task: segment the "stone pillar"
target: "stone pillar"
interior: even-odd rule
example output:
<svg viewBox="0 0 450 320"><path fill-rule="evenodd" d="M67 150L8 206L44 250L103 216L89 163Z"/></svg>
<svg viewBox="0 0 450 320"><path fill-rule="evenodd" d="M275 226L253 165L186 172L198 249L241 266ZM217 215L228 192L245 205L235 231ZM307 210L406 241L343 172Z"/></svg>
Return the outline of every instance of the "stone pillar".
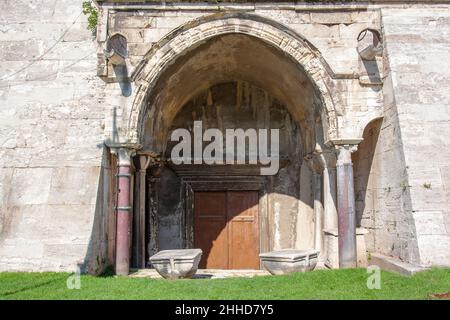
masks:
<svg viewBox="0 0 450 320"><path fill-rule="evenodd" d="M314 201L313 205L314 215L314 249L320 251L320 257L323 257L322 242L322 227L323 229L322 220L323 215L322 192L322 183L323 163L320 150L318 147L317 150L311 154L307 155L305 159L313 173L313 195Z"/></svg>
<svg viewBox="0 0 450 320"><path fill-rule="evenodd" d="M323 192L324 214L324 229L328 230L333 229L337 229L337 211L336 206L337 202L336 195L336 154L329 152L324 152L323 155L324 168L323 175Z"/></svg>
<svg viewBox="0 0 450 320"><path fill-rule="evenodd" d="M145 259L146 255L145 250L145 234L146 230L145 226L146 204L146 183L147 169L152 160L151 154L141 154L141 153L137 156L137 160L139 168L139 173L136 178L137 178L137 185L139 190L136 194L138 198L136 202L137 206L134 211L135 211L133 222L133 238L135 242L134 251L134 265L139 268L145 268Z"/></svg>
<svg viewBox="0 0 450 320"><path fill-rule="evenodd" d="M118 161L118 171L117 175L118 179L117 206L116 204L117 225L116 234L116 257L115 270L117 275L129 275L130 257L130 228L131 210L132 208L130 198L131 191L130 190L131 182L130 184L131 176L131 158L135 150L124 147L120 147L112 151L117 153Z"/></svg>
<svg viewBox="0 0 450 320"><path fill-rule="evenodd" d="M321 193L322 189L322 183L321 185L322 178L322 174L318 172L313 172L314 186L314 205L315 227L314 246L315 250L319 250L322 254L322 218L323 212L322 197Z"/></svg>
<svg viewBox="0 0 450 320"><path fill-rule="evenodd" d="M332 268L338 268L338 255L337 232L338 223L337 214L336 183L336 155L333 150L325 149L321 155L324 168L323 175L323 204L324 208L323 229L323 246L324 262L327 267Z"/></svg>
<svg viewBox="0 0 450 320"><path fill-rule="evenodd" d="M338 214L338 236L339 258L339 268L355 268L357 264L356 237L356 227L355 204L353 172L351 153L355 149L354 145L345 144L345 145L336 145L338 154L337 161L337 192Z"/></svg>

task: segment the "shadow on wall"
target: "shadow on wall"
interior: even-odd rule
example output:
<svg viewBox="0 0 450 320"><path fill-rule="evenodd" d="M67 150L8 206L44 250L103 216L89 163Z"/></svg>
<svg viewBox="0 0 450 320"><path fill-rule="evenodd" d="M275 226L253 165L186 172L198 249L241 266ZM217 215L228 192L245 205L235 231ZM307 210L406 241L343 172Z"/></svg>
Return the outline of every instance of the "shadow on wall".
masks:
<svg viewBox="0 0 450 320"><path fill-rule="evenodd" d="M111 216L107 213L111 213L111 206L112 190L110 190L111 164L111 159L107 147L103 145L98 145L98 148L103 148L102 157L102 164L100 170L94 215L89 242L86 254L82 263L78 265L81 272L96 275L101 275L111 263L108 258L108 245L109 231L108 227L111 221Z"/></svg>
<svg viewBox="0 0 450 320"><path fill-rule="evenodd" d="M363 140L360 144L357 151L352 155L354 167L354 177L355 197L356 211L357 227L361 227L364 223L361 221L365 218L368 218L375 214L375 202L377 199L376 191L377 186L375 181L378 169L376 163L374 165L374 156L383 120L382 119L378 119L368 124L363 133Z"/></svg>

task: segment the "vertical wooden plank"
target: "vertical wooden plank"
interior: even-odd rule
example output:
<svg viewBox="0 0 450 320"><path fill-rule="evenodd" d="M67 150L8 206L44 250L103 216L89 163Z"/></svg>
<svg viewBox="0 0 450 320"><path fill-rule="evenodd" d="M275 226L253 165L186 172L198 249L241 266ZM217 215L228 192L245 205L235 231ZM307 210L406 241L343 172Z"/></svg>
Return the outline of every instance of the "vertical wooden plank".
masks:
<svg viewBox="0 0 450 320"><path fill-rule="evenodd" d="M229 235L229 240L228 244L230 252L229 265L229 269L259 269L260 264L259 259L259 249L260 247L258 213L258 192L254 191L228 191L227 208Z"/></svg>
<svg viewBox="0 0 450 320"><path fill-rule="evenodd" d="M228 258L227 245L228 241L226 225L226 192L194 192L194 242L196 248L201 248L203 252L202 258L199 264L200 268L204 268L221 269L228 268Z"/></svg>

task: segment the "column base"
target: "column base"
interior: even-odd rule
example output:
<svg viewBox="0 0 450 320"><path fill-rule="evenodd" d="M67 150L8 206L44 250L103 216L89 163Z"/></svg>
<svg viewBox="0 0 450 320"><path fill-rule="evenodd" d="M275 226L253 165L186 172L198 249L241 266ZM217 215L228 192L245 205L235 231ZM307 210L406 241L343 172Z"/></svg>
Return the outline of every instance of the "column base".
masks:
<svg viewBox="0 0 450 320"><path fill-rule="evenodd" d="M338 239L338 233L337 229L330 229L328 230L324 230L324 246L325 250L324 255L324 262L325 266L331 269L339 269L339 262ZM356 267L360 268L364 268L368 266L366 246L365 243L365 235L369 232L364 228L357 228L356 231L357 257L357 263Z"/></svg>

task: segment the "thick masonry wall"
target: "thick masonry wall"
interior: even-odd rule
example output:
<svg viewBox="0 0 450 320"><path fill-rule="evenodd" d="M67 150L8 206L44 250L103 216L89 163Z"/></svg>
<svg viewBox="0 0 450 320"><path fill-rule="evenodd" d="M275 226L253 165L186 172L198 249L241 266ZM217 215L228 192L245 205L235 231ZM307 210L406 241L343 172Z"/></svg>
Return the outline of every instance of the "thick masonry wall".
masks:
<svg viewBox="0 0 450 320"><path fill-rule="evenodd" d="M91 32L87 30L86 17L82 14L81 1L65 0L22 0L0 1L0 270L73 270L78 264L94 272L103 257L100 252L104 242L101 235L102 190L103 120L104 114L100 93L104 84L96 75L96 42Z"/></svg>
<svg viewBox="0 0 450 320"><path fill-rule="evenodd" d="M391 73L394 99L397 108L408 181L407 187L411 196L411 202L421 263L426 264L450 265L450 259L450 143L448 138L450 134L450 18L450 11L439 8L430 8L426 10L412 8L408 9L382 9L382 18Z"/></svg>
<svg viewBox="0 0 450 320"><path fill-rule="evenodd" d="M106 38L119 31L128 39L130 76L158 41L178 27L194 19L223 12L212 4L190 4L178 9L174 6L131 9L124 3L117 7L106 3L100 13L97 38L87 30L87 19L82 13L82 0L3 0L0 6L0 270L73 270L78 265L91 272L99 272L107 262L108 231L113 224L107 217L112 208L108 184L111 174L104 142L124 141L128 136L127 130L138 83L116 82L117 71L105 61L103 50ZM364 163L358 163L356 173L360 223L369 230L366 240L369 251L380 252L410 262L424 264L450 265L450 143L447 138L450 133L450 65L449 53L450 13L449 6L403 5L398 9L392 5L364 7L360 4L351 10L329 10L285 9L281 3L263 6L239 5L233 9L274 21L310 42L327 66L330 77L326 84L336 109L340 137L360 138L369 121L382 116L377 140L365 141L356 157ZM385 42L385 57L374 64L362 63L356 50L358 34L366 27L382 28ZM311 222L310 208L299 208L295 229L309 232ZM369 179L371 205L361 207L361 199L369 197L361 187ZM305 168L300 174L300 183L310 184L311 177ZM291 244L304 245L303 238L283 235ZM311 192L300 187L300 197L311 199ZM365 149L372 157L372 162L363 154Z"/></svg>

